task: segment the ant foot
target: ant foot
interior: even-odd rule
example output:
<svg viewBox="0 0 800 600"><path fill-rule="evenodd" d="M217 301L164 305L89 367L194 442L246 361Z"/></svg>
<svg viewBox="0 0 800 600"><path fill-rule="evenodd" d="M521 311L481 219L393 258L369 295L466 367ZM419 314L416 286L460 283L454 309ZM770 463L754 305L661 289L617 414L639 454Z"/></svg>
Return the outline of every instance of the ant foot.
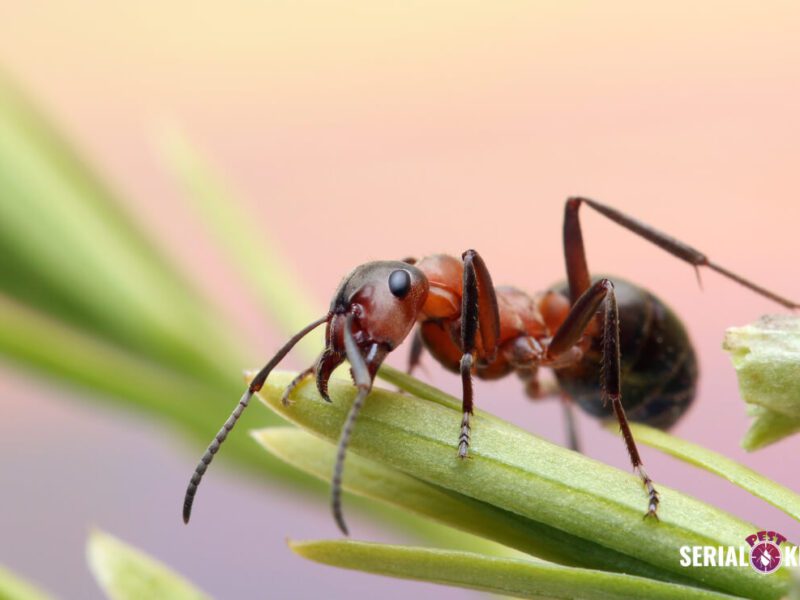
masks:
<svg viewBox="0 0 800 600"><path fill-rule="evenodd" d="M636 470L644 486L648 493L649 497L648 511L643 518L646 519L651 517L657 521L659 520L657 513L658 506L660 501L659 494L655 488L652 481L647 474L642 465L638 465Z"/></svg>
<svg viewBox="0 0 800 600"><path fill-rule="evenodd" d="M471 434L470 417L470 413L465 412L462 419L460 436L459 437L459 447L458 454L459 458L463 459L468 457L468 449L470 442Z"/></svg>

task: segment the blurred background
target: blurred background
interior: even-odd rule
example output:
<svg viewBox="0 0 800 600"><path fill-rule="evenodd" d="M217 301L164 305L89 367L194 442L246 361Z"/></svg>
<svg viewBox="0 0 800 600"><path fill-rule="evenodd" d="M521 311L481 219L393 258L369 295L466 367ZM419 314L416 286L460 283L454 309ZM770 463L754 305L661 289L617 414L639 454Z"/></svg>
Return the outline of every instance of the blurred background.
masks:
<svg viewBox="0 0 800 600"><path fill-rule="evenodd" d="M0 564L65 598L100 598L84 564L83 548L88 528L98 526L160 558L216 597L345 598L466 597L466 592L351 573L304 562L289 552L284 540L337 536L323 486L289 474L263 476L274 466L240 428L205 481L190 528L179 519L183 492L197 459L238 398L241 368L261 366L284 341L292 318L246 284L238 255L221 248L187 189L184 142L221 184L232 209L246 214L240 241L248 260L293 273L310 307L325 308L340 279L360 262L477 248L499 283L540 291L564 277L560 234L564 199L573 193L594 197L696 246L722 265L788 297L800 298L797 273L800 172L800 6L792 2L729 3L455 2L172 2L158 6L125 2L16 2L0 1L0 62L5 100L23 90L22 109L3 107L0 174L3 356L0 366ZM728 455L795 490L799 441L791 438L749 456L738 448L747 423L732 367L720 347L725 329L782 309L710 272L699 289L691 268L586 210L583 225L591 269L624 277L654 291L683 316L701 360L701 382L696 404L673 433ZM800 533L789 517L712 477L644 448L644 459L653 478L795 539ZM477 405L561 444L564 440L558 406L528 402L515 379L477 385ZM628 469L623 443L582 414L578 422L588 456ZM355 539L419 542L374 514L356 511L350 518ZM48 134L20 126L32 102L84 161L66 165ZM122 209L90 227L78 207L86 195ZM427 359L424 379L457 395L460 382ZM50 169L76 184L69 195L61 178L38 175L45 153ZM257 425L273 418L256 405L250 423ZM294 354L285 368L301 368L307 359ZM405 348L392 355L390 364L405 364ZM146 243L121 244L119 231Z"/></svg>

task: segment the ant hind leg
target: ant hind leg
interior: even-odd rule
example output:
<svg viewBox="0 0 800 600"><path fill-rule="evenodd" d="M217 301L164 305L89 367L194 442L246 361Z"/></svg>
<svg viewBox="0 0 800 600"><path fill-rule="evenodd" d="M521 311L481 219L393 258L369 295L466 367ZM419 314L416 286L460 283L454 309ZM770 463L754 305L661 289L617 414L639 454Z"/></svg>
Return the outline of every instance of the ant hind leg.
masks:
<svg viewBox="0 0 800 600"><path fill-rule="evenodd" d="M579 219L579 207L585 204L615 223L658 246L667 252L693 266L697 271L699 280L699 267L707 267L760 295L793 310L800 308L800 304L784 297L718 265L697 249L613 208L588 198L573 197L566 200L563 239L571 302L575 303L577 299L590 285L589 271L587 266Z"/></svg>
<svg viewBox="0 0 800 600"><path fill-rule="evenodd" d="M602 279L594 284L577 299L564 322L554 335L547 349L549 359L557 358L559 354L567 352L577 343L603 303L605 308L602 335L603 342L601 392L604 403L610 402L617 420L633 468L640 478L648 493L649 501L646 517L657 517L656 513L659 502L659 495L645 469L628 422L622 402L621 387L619 313L613 283L607 279Z"/></svg>

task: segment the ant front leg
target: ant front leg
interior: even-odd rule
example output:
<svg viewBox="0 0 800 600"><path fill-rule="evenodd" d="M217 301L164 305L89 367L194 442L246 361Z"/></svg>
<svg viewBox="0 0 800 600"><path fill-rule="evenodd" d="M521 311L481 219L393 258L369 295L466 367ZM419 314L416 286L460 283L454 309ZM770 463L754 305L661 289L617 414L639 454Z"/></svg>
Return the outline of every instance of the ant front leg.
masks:
<svg viewBox="0 0 800 600"><path fill-rule="evenodd" d="M656 513L659 502L659 495L645 469L628 423L622 403L621 390L619 314L613 283L607 279L601 279L581 295L573 305L564 322L555 333L547 350L548 358L555 359L571 350L580 339L594 317L601 303L605 303L602 337L603 342L602 375L602 396L604 404L611 403L633 467L641 479L648 493L649 498L648 511L645 516L657 517Z"/></svg>
<svg viewBox="0 0 800 600"><path fill-rule="evenodd" d="M466 458L470 442L471 430L470 418L473 413L473 391L471 374L476 352L476 335L480 333L483 353L486 358L492 358L496 351L500 325L498 304L493 284L487 268L479 254L473 250L468 250L462 256L464 267L462 288L461 343L462 357L460 363L460 371L462 382L462 420L459 438L458 453L459 458Z"/></svg>
<svg viewBox="0 0 800 600"><path fill-rule="evenodd" d="M293 403L291 396L294 390L303 383L308 378L314 374L316 363L315 364L298 373L298 374L289 384L284 391L281 398L281 402L283 406L288 407L292 405Z"/></svg>

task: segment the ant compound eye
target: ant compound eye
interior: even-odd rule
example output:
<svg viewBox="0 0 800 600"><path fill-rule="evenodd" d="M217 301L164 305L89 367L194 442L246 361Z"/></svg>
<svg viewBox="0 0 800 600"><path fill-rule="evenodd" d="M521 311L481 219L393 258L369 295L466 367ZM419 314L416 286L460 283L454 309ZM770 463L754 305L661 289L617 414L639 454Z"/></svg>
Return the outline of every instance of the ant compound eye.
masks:
<svg viewBox="0 0 800 600"><path fill-rule="evenodd" d="M407 270L400 269L394 271L390 274L388 282L391 293L397 298L402 299L408 294L411 288L411 277Z"/></svg>

